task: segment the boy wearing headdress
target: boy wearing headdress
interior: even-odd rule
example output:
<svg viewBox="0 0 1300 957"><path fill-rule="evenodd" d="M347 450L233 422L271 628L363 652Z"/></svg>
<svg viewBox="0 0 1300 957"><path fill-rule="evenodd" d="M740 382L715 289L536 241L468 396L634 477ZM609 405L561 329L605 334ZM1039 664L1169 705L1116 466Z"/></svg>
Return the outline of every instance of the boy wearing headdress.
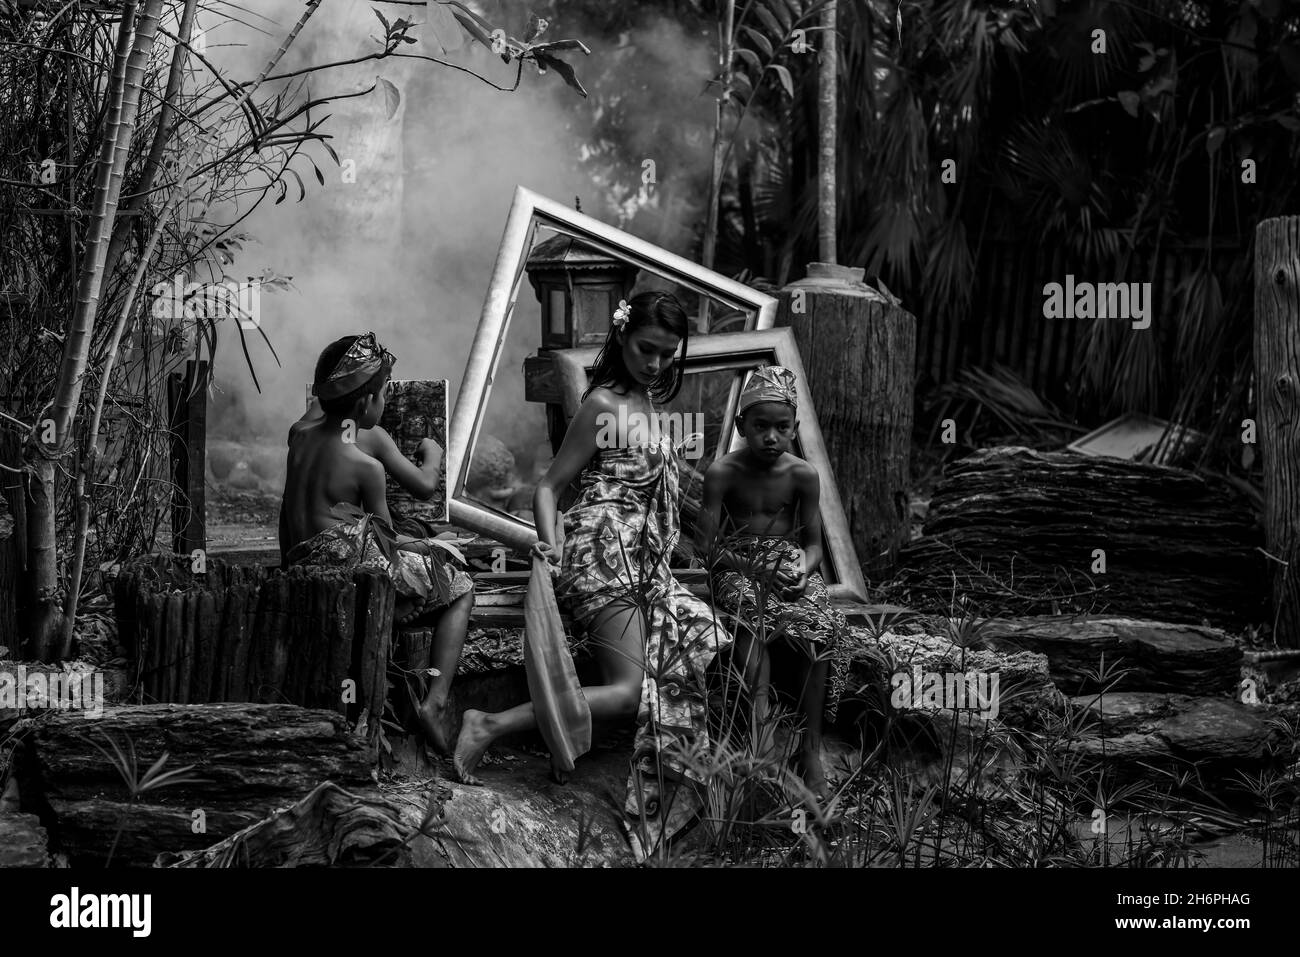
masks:
<svg viewBox="0 0 1300 957"><path fill-rule="evenodd" d="M735 424L747 445L714 461L705 474L697 543L700 554L708 556L715 605L735 618L737 641L735 650L752 696L755 728L761 729L769 707L770 646L779 639L798 651L800 699L798 709L806 722L800 752L805 782L821 797L828 791L820 757L823 714L833 720L847 673L847 648L842 640L845 618L831 607L820 571L823 555L819 476L813 466L790 452L797 429L797 391L793 371L777 366L758 368L742 392Z"/></svg>
<svg viewBox="0 0 1300 957"><path fill-rule="evenodd" d="M440 557L436 542L394 533L385 495L385 469L366 430L375 428L384 410L387 387L395 357L370 334L339 338L324 349L316 366L313 389L320 410L304 416L290 428L286 480L280 522L281 553L285 564L324 565L374 568L390 575L398 595L396 617L403 623L441 611L434 635L433 666L437 673L417 711L423 729L437 750L449 752L447 701L473 603L473 585L469 576ZM428 440L420 448L423 477L429 491L437 485L436 443Z"/></svg>

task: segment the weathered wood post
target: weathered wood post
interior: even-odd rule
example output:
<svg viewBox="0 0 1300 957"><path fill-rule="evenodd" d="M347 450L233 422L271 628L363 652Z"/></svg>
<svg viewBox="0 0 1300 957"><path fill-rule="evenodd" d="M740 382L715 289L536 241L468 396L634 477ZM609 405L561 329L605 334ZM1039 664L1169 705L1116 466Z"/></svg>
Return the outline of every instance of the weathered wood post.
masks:
<svg viewBox="0 0 1300 957"><path fill-rule="evenodd" d="M1284 647L1300 647L1300 216L1265 219L1256 228L1254 346L1258 439L1263 467L1265 547L1272 559L1272 600L1275 642Z"/></svg>
<svg viewBox="0 0 1300 957"><path fill-rule="evenodd" d="M205 547L205 486L208 361L188 360L184 373L171 373L168 378L168 391L172 448L171 455L173 488L172 497L172 546L174 553L187 555Z"/></svg>
<svg viewBox="0 0 1300 957"><path fill-rule="evenodd" d="M908 484L912 425L916 318L862 282L864 269L811 262L806 278L787 285L780 293L776 325L794 329L855 546L866 577L877 581L889 575L909 534Z"/></svg>

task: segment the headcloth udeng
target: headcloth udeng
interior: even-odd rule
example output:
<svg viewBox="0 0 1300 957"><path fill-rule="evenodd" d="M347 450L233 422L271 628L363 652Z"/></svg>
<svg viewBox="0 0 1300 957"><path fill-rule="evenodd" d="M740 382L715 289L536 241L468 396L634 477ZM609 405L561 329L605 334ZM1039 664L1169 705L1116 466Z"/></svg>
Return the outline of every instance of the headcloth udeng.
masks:
<svg viewBox="0 0 1300 957"><path fill-rule="evenodd" d="M749 407L762 402L782 402L797 410L797 396L795 375L791 370L778 366L766 366L758 369L752 374L741 394L739 405L738 414L743 414Z"/></svg>
<svg viewBox="0 0 1300 957"><path fill-rule="evenodd" d="M313 384L313 394L323 400L342 397L369 383L378 373L390 371L396 358L378 343L373 332L369 332L355 340L323 382Z"/></svg>

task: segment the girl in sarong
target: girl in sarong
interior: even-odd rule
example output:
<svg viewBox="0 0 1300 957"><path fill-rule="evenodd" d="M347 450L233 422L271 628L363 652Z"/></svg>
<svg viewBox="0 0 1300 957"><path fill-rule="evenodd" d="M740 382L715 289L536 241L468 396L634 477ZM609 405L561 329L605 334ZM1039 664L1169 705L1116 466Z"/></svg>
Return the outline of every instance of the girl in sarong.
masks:
<svg viewBox="0 0 1300 957"><path fill-rule="evenodd" d="M671 294L647 292L621 303L591 376L591 384L553 462L535 491L534 514L540 538L533 553L551 563L558 603L587 631L606 683L583 688L593 720L636 717L638 727L624 811L634 853L642 860L697 817L703 805L704 784L692 759L709 746L705 668L732 640L717 624L712 609L676 580L668 567L678 536L678 463L672 439L645 425L660 421L654 404L670 402L680 389L688 334L687 315ZM497 714L467 710L455 754L456 770L467 782L487 747L499 736L537 727L532 702ZM563 517L563 549L555 541L556 498L576 478L580 496Z"/></svg>

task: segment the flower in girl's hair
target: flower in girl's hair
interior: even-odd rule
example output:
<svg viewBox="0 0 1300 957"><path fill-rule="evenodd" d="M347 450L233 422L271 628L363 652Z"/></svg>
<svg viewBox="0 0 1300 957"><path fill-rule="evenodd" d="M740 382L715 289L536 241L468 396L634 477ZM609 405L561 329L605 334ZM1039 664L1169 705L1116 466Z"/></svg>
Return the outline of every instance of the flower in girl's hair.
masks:
<svg viewBox="0 0 1300 957"><path fill-rule="evenodd" d="M612 323L615 328L622 330L630 319L630 307L626 300L620 300L619 304L613 315Z"/></svg>

